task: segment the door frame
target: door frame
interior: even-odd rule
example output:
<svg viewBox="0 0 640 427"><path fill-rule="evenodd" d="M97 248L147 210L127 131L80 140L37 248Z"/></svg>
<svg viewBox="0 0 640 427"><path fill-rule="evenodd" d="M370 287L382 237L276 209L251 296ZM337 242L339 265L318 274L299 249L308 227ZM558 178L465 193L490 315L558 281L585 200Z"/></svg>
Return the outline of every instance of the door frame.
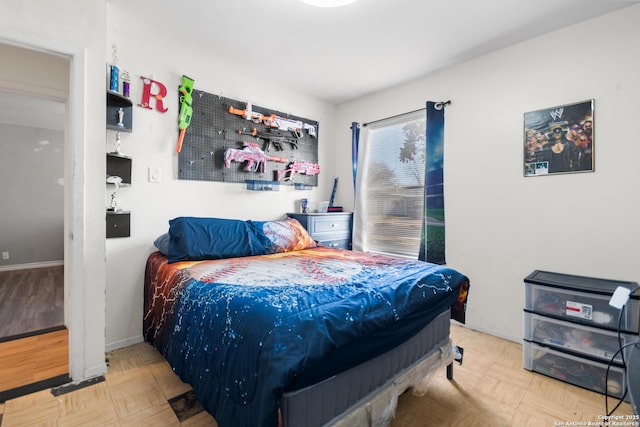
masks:
<svg viewBox="0 0 640 427"><path fill-rule="evenodd" d="M0 43L53 55L69 58L69 93L64 101L66 105L64 183L65 181L64 200L64 291L65 323L69 332L69 376L75 381L103 374L107 366L86 367L85 294L84 284L85 236L85 226L86 222L84 206L85 202L84 188L85 152L86 131L83 125L86 108L85 99L86 50L57 40L46 39L26 34L5 34L0 31ZM42 97L42 91L37 94Z"/></svg>

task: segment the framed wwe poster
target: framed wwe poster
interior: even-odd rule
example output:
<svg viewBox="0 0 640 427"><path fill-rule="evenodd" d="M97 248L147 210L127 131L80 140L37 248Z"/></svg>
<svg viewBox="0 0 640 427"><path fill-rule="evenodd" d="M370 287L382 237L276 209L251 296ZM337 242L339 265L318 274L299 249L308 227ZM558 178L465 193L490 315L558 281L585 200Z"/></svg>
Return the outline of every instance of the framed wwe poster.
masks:
<svg viewBox="0 0 640 427"><path fill-rule="evenodd" d="M591 100L524 113L524 177L594 171L594 99Z"/></svg>

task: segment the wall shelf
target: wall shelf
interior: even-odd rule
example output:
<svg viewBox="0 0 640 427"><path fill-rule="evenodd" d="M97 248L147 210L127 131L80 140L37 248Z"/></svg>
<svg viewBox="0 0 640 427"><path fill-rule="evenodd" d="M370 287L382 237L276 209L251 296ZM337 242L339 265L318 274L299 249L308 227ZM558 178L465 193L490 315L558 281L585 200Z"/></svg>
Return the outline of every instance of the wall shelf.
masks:
<svg viewBox="0 0 640 427"><path fill-rule="evenodd" d="M131 133L132 131L132 116L133 110L132 101L116 92L108 90L106 100L106 128L113 131ZM116 188L130 186L132 182L132 158L119 152L119 132L117 136L116 152L106 153L106 175L107 185L114 185L108 181L110 177L120 177L121 181ZM130 237L130 211L106 209L106 237L111 238Z"/></svg>
<svg viewBox="0 0 640 427"><path fill-rule="evenodd" d="M133 109L131 100L115 92L107 91L106 125L107 129L131 133L132 131L132 115ZM122 120L119 119L120 111L122 109Z"/></svg>
<svg viewBox="0 0 640 427"><path fill-rule="evenodd" d="M122 180L121 186L127 186L131 184L132 158L128 156L117 153L106 153L106 174L107 178L111 176L119 176Z"/></svg>

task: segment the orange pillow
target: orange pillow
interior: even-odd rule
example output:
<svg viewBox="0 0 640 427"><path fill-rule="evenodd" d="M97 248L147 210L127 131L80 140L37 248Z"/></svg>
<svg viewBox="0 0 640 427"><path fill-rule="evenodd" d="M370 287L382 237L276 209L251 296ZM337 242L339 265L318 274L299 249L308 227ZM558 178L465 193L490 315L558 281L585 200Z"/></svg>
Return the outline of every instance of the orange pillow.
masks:
<svg viewBox="0 0 640 427"><path fill-rule="evenodd" d="M272 253L279 253L300 250L317 247L317 244L302 225L295 219L289 217L281 221L267 221L262 223L262 230L266 237L271 241L272 245L271 249Z"/></svg>

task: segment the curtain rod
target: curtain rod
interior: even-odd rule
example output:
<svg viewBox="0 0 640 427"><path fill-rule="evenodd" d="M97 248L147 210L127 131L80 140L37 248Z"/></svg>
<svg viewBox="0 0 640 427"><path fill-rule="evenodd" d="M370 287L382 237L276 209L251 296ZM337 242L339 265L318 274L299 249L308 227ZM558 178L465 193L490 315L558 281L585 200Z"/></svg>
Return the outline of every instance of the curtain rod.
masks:
<svg viewBox="0 0 640 427"><path fill-rule="evenodd" d="M422 108L420 109L419 109L400 114L395 115L373 121L371 122L365 123L361 126L366 126L375 123L386 120L395 118L400 117L407 114L410 114L426 110L426 108ZM450 104L451 102L452 101L448 100L443 102L438 102L435 104L435 108L439 110L446 106Z"/></svg>

